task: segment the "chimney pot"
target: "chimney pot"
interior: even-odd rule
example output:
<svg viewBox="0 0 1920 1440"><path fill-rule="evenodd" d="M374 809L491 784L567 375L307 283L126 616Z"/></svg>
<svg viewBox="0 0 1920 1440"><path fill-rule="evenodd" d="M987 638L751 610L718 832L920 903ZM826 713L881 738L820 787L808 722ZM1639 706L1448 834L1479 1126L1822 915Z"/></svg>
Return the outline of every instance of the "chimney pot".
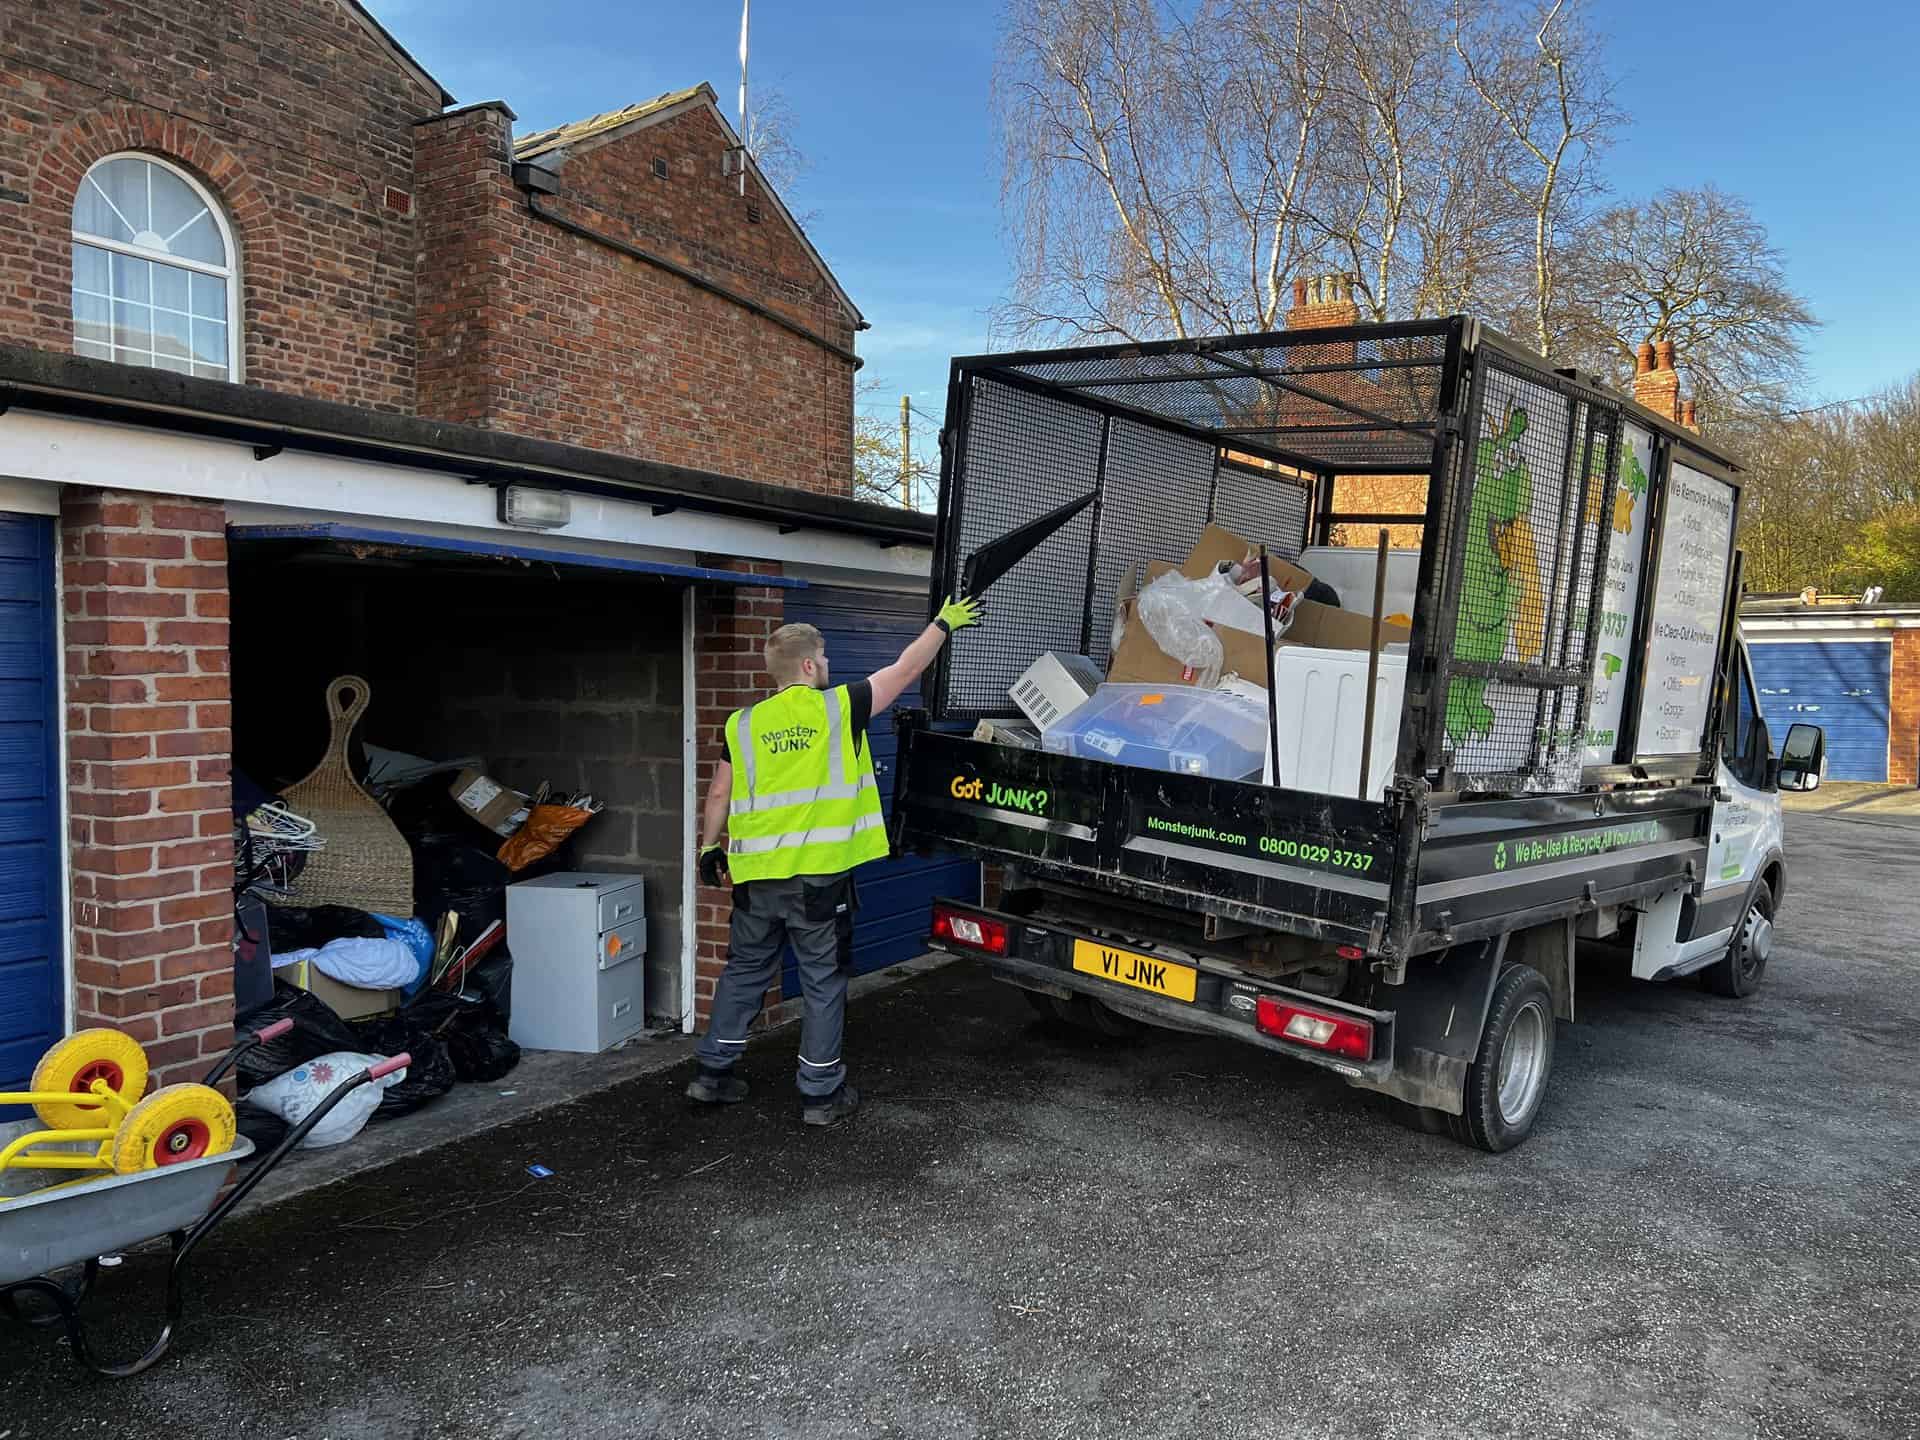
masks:
<svg viewBox="0 0 1920 1440"><path fill-rule="evenodd" d="M1308 282L1306 278L1297 276L1293 282L1294 305L1296 309L1305 307L1307 303Z"/></svg>
<svg viewBox="0 0 1920 1440"><path fill-rule="evenodd" d="M1698 429L1696 421L1696 405L1694 400L1688 399L1683 403L1682 424L1691 429Z"/></svg>
<svg viewBox="0 0 1920 1440"><path fill-rule="evenodd" d="M1657 368L1664 371L1674 370L1674 342L1670 339L1663 339L1658 344L1656 352L1657 360Z"/></svg>
<svg viewBox="0 0 1920 1440"><path fill-rule="evenodd" d="M1650 372L1654 367L1654 350L1650 341L1643 341L1638 348L1636 355L1636 373L1641 374Z"/></svg>

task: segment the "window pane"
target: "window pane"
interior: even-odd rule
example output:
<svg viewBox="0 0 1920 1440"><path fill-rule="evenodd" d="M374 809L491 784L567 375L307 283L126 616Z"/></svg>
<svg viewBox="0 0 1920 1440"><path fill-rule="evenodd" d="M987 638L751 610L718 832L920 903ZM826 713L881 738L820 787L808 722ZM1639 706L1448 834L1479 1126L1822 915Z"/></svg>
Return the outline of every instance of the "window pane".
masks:
<svg viewBox="0 0 1920 1440"><path fill-rule="evenodd" d="M76 293L74 299L75 341L101 346L110 344L110 302L101 297Z"/></svg>
<svg viewBox="0 0 1920 1440"><path fill-rule="evenodd" d="M228 379L228 371L226 366L205 364L196 362L193 366L193 373L198 377L224 381Z"/></svg>
<svg viewBox="0 0 1920 1440"><path fill-rule="evenodd" d="M152 297L154 305L185 313L189 312L189 272L173 266L155 263L151 268Z"/></svg>
<svg viewBox="0 0 1920 1440"><path fill-rule="evenodd" d="M158 356L174 358L184 363L190 361L193 353L189 318L183 314L156 308L153 312L155 337L154 348Z"/></svg>
<svg viewBox="0 0 1920 1440"><path fill-rule="evenodd" d="M203 197L183 179L162 167L154 166L150 168L153 208L152 229L170 253L215 264L225 264L225 250Z"/></svg>
<svg viewBox="0 0 1920 1440"><path fill-rule="evenodd" d="M148 164L142 160L124 157L104 163L91 172L91 177L121 221L135 234L150 228L147 183Z"/></svg>
<svg viewBox="0 0 1920 1440"><path fill-rule="evenodd" d="M113 339L116 347L129 347L144 352L152 351L151 310L147 306L115 302L113 308ZM138 363L147 363L144 353Z"/></svg>
<svg viewBox="0 0 1920 1440"><path fill-rule="evenodd" d="M191 311L196 316L223 321L227 319L227 280L220 278L206 276L196 272L190 272L191 292Z"/></svg>
<svg viewBox="0 0 1920 1440"><path fill-rule="evenodd" d="M75 348L77 353L84 356L109 360L113 358L113 352L109 345L77 340Z"/></svg>
<svg viewBox="0 0 1920 1440"><path fill-rule="evenodd" d="M98 235L129 243L145 219L144 162L122 159L95 167L82 182L75 202L74 227L80 233ZM135 175L140 177L139 188L135 190L129 178ZM127 205L136 205L133 212L127 212Z"/></svg>
<svg viewBox="0 0 1920 1440"><path fill-rule="evenodd" d="M126 300L146 303L150 302L150 262L115 253L111 255L111 293L116 300Z"/></svg>
<svg viewBox="0 0 1920 1440"><path fill-rule="evenodd" d="M74 288L104 295L108 293L109 279L109 264L107 252L98 248L82 244L76 244L74 254Z"/></svg>
<svg viewBox="0 0 1920 1440"><path fill-rule="evenodd" d="M192 370L192 362L183 356L172 355L163 353L157 356L154 363L158 368L184 374L190 374Z"/></svg>
<svg viewBox="0 0 1920 1440"><path fill-rule="evenodd" d="M224 366L228 356L228 333L226 324L195 318L192 323L193 337L193 354L196 360L206 363L216 363Z"/></svg>

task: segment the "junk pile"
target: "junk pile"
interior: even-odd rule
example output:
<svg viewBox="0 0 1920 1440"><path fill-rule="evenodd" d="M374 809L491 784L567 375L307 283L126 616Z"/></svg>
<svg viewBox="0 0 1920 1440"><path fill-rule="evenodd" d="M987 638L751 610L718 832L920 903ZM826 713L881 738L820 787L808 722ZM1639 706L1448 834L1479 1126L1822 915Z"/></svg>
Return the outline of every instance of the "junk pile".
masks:
<svg viewBox="0 0 1920 1440"><path fill-rule="evenodd" d="M462 1083L495 1082L515 1068L521 1049L510 1037L512 958L506 939L508 884L566 869L572 837L603 808L589 793L557 794L545 782L526 795L488 776L478 756L440 762L367 743L365 766L353 763L349 741L373 699L367 681L348 674L326 686L330 740L318 764L305 778L276 794L234 773L236 1024L249 1030L289 1021L274 1039L241 1052L235 1070L241 1093L239 1128L263 1151L371 1055L411 1054L408 1068L342 1103L301 1142L307 1148L345 1143L366 1123L410 1113Z"/></svg>
<svg viewBox="0 0 1920 1440"><path fill-rule="evenodd" d="M978 740L1185 774L1269 783L1325 794L1359 795L1380 799L1393 771L1409 634L1404 611L1359 611L1342 605L1342 592L1318 576L1217 525L1209 525L1182 564L1151 560L1128 577L1115 610L1106 672L1085 656L1050 652L1039 656L1007 692L1029 724L982 719L974 734ZM1343 574L1348 592L1398 599L1412 588L1402 557L1325 547L1306 555ZM1370 735L1366 699L1369 674L1375 691Z"/></svg>

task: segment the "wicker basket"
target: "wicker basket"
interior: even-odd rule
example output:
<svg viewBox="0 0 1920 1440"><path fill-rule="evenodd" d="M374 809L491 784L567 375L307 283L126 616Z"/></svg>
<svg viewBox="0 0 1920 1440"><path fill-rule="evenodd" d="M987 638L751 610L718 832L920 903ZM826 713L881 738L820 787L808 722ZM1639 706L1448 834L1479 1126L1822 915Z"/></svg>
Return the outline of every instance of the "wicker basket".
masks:
<svg viewBox="0 0 1920 1440"><path fill-rule="evenodd" d="M288 807L315 822L325 847L313 854L281 903L309 907L327 903L405 918L413 914L413 868L410 848L384 810L352 776L347 755L349 739L370 702L370 685L361 676L338 676L326 686L326 702L332 726L329 747L313 771L284 794Z"/></svg>

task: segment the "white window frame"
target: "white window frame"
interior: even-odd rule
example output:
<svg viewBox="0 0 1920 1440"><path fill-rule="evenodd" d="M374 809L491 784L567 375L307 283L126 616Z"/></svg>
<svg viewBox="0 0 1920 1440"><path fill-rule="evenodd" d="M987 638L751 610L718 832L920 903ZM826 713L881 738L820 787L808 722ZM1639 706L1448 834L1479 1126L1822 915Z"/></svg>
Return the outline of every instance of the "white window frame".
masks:
<svg viewBox="0 0 1920 1440"><path fill-rule="evenodd" d="M218 198L190 172L164 157L144 150L117 151L99 158L88 167L81 184L88 185L95 170L118 159L136 159L165 169L181 180L201 199L220 236L228 258L227 266L218 266L79 231L72 227L71 210L78 205L78 192L70 209L70 229L72 242L127 256L164 264L225 280L227 296L228 382L242 383L244 350L242 339L240 253L232 227ZM69 321L74 320L70 298Z"/></svg>

